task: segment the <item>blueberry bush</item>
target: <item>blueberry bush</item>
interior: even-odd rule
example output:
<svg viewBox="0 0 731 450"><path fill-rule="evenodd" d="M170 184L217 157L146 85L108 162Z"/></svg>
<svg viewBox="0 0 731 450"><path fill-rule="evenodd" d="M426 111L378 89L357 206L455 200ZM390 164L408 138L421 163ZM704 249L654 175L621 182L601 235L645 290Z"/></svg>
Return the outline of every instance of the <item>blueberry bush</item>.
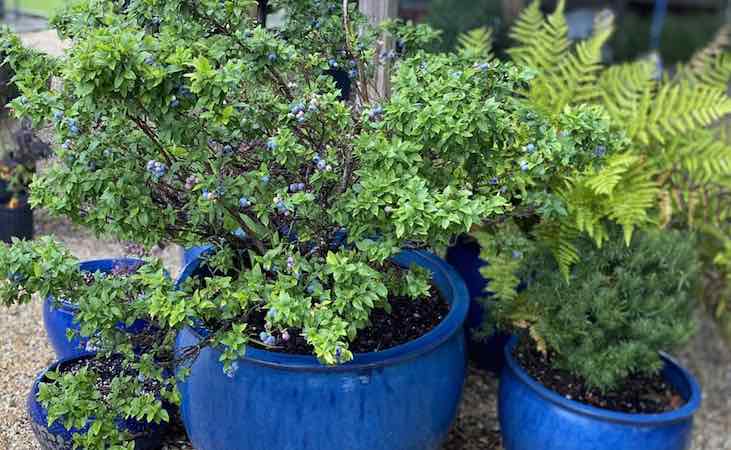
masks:
<svg viewBox="0 0 731 450"><path fill-rule="evenodd" d="M405 295L417 301L427 296L430 284L425 270L395 268L388 260L403 248L444 249L454 237L483 222L498 223L530 206L551 215L563 208L552 193L569 174L592 170L626 144L622 135L611 130L602 107L580 105L549 113L537 109L523 96L534 74L531 70L466 54L430 54L423 50L438 34L426 27L392 23L371 27L350 1L284 0L269 2L288 11L283 25L266 29L251 12L258 4L253 0L83 1L69 5L53 22L61 35L74 43L61 58L52 58L22 47L17 38L7 30L2 33L2 46L25 100L12 102L16 114L55 127L57 162L32 183L32 202L100 233L151 245L161 242L213 246L205 262L207 275L190 280L176 291L152 260L130 279L143 283L142 314L171 336L182 327L200 324L210 332L201 344L221 347L223 371L231 375L249 345L273 350L298 329L322 364L341 364L354 358L349 346L375 309L389 310L389 298ZM377 91L373 75L382 64L394 67L391 98ZM266 312L266 331L255 333L250 325L255 312ZM349 99L336 84L337 74L350 79ZM394 50L383 46L386 32L397 42ZM15 289L39 290L16 279ZM86 331L113 324L93 321ZM85 297L79 301L98 304L99 300ZM182 355L192 358L199 347Z"/></svg>

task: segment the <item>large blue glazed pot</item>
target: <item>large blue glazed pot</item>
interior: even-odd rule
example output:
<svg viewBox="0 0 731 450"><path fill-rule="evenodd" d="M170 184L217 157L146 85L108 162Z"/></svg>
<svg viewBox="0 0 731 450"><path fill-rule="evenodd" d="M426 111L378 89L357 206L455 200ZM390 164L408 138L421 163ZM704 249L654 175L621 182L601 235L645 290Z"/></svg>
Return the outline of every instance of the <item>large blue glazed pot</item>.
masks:
<svg viewBox="0 0 731 450"><path fill-rule="evenodd" d="M180 384L182 420L192 444L198 450L434 450L441 448L456 415L464 384L466 365L463 325L469 301L465 285L456 272L441 259L429 253L407 250L397 256L394 261L403 266L416 264L431 271L435 285L451 304L451 310L445 319L429 333L411 342L380 352L357 354L351 362L340 366L323 366L312 356L290 355L249 348L232 379L224 375L218 349L205 348L191 367L190 376ZM188 328L179 333L176 345L178 350L199 343L201 332ZM197 264L193 263L184 269L179 282L196 273Z"/></svg>
<svg viewBox="0 0 731 450"><path fill-rule="evenodd" d="M56 370L81 359L90 358L95 354L86 352L74 357L61 359L38 374L33 384L27 399L27 412L30 419L30 424L36 438L43 450L73 450L73 434L87 431L90 424L81 429L67 429L57 421L48 426L48 411L38 402L37 398L40 383L47 382L46 376L47 372ZM119 419L118 426L136 436L135 443L135 450L152 450L160 448L168 424L157 425L144 423L133 420L125 420Z"/></svg>
<svg viewBox="0 0 731 450"><path fill-rule="evenodd" d="M700 406L702 395L697 381L670 357L662 355L664 363L663 377L676 388L687 403L679 409L670 412L657 414L631 414L602 409L567 399L542 385L523 370L512 354L518 339L514 337L505 349L506 364L500 377L499 416L505 450L688 450L691 445L694 414Z"/></svg>
<svg viewBox="0 0 731 450"><path fill-rule="evenodd" d="M477 299L481 297L488 297L493 295L486 290L489 282L480 274L480 269L488 264L480 258L480 247L477 241L466 235L459 237L456 243L447 250L446 259L457 271L466 283L470 298L469 312L465 324L467 335L468 354L479 368L496 373L500 373L505 363L503 351L511 336L505 333L496 332L490 336L477 338L477 335L485 319L487 312L484 305Z"/></svg>
<svg viewBox="0 0 731 450"><path fill-rule="evenodd" d="M51 345L59 359L73 358L87 352L86 345L89 339L74 337L71 341L67 337L67 330L71 329L78 332L80 328L79 324L74 320L78 307L73 303L67 300L48 297L44 300L43 317L45 328ZM115 266L139 264L144 262L133 258L119 258L117 259L103 259L80 262L80 270L87 272L95 272L110 273ZM143 330L148 322L139 320L128 327L121 324L122 328L132 333L137 333Z"/></svg>

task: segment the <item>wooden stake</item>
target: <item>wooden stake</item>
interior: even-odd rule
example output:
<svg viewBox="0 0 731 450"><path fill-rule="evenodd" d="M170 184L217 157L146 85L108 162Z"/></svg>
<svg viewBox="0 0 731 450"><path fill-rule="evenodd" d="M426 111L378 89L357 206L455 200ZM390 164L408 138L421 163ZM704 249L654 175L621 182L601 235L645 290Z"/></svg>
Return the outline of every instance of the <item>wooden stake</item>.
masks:
<svg viewBox="0 0 731 450"><path fill-rule="evenodd" d="M359 10L368 17L372 23L377 25L386 20L398 18L398 0L359 0ZM385 63L377 70L375 84L377 91L377 97L384 98L390 96L391 89L390 82L390 73L391 63ZM394 48L394 43L392 39L384 37L383 51L388 51Z"/></svg>

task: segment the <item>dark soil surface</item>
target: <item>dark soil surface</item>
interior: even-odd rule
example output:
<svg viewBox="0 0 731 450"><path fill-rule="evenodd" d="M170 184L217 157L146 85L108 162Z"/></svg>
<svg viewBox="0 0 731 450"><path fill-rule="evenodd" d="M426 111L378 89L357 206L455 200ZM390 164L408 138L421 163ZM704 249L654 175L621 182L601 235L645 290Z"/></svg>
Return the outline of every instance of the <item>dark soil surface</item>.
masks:
<svg viewBox="0 0 731 450"><path fill-rule="evenodd" d="M110 392L110 386L113 379L117 376L122 375L137 376L137 373L130 369L125 367L121 356L115 356L108 358L90 358L78 359L61 366L61 373L78 373L84 366L91 372L98 374L96 388L105 398ZM143 392L148 393L159 394L160 390L159 383L155 380L146 380L143 384Z"/></svg>
<svg viewBox="0 0 731 450"><path fill-rule="evenodd" d="M447 315L450 308L448 303L441 297L436 289L432 287L429 297L416 300L403 297L396 297L389 300L392 309L389 314L382 310L374 310L371 316L371 326L360 331L354 341L350 343L349 348L353 353L360 353L380 351L397 346L421 337L437 326ZM285 353L311 355L312 348L301 334L301 330L288 330L289 336L288 340L283 340L280 333L274 333L278 344L274 347L266 347L266 350ZM265 330L266 310L259 310L253 314L249 323L256 331L256 335Z"/></svg>
<svg viewBox="0 0 731 450"><path fill-rule="evenodd" d="M631 377L616 389L606 393L602 393L596 389L588 387L584 380L563 370L551 367L551 354L545 355L530 345L524 339L516 348L513 353L527 373L548 388L571 400L575 400L593 406L619 412L647 414L661 413L674 410L683 405L685 401L671 384L666 383L660 375L636 375Z"/></svg>

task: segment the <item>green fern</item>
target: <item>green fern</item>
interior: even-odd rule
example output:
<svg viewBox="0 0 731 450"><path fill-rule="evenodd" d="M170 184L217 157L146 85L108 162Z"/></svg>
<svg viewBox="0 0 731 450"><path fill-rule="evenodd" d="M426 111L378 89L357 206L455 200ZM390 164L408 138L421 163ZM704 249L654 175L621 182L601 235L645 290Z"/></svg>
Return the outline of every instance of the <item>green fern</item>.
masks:
<svg viewBox="0 0 731 450"><path fill-rule="evenodd" d="M520 45L507 51L516 64L530 67L542 73L548 73L555 69L558 62L562 60L568 51L570 46L568 38L568 28L563 11L565 4L565 0L559 0L555 11L544 20L540 10L540 2L535 0L518 19L511 35Z"/></svg>
<svg viewBox="0 0 731 450"><path fill-rule="evenodd" d="M486 27L479 27L462 34L458 38L459 51L461 55L471 60L482 61L489 61L495 58L492 51L493 41L493 29Z"/></svg>
<svg viewBox="0 0 731 450"><path fill-rule="evenodd" d="M687 64L682 64L678 66L677 75L673 78L677 81L685 81L717 88L725 89L731 77L731 60L725 51L731 43L731 26L725 25L719 30L711 43L707 46L695 54Z"/></svg>

